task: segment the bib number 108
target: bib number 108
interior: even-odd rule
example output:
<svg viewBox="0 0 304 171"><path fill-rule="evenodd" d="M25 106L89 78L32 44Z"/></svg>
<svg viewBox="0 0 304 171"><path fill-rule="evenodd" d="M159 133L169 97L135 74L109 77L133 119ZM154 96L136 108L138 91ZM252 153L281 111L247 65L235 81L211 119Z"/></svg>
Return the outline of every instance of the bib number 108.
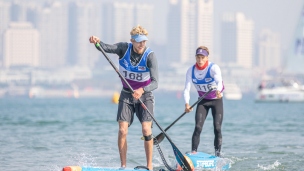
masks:
<svg viewBox="0 0 304 171"><path fill-rule="evenodd" d="M124 77L132 80L136 80L141 81L142 79L142 73L135 73L137 74L130 72L129 74L127 71L123 71L124 75Z"/></svg>

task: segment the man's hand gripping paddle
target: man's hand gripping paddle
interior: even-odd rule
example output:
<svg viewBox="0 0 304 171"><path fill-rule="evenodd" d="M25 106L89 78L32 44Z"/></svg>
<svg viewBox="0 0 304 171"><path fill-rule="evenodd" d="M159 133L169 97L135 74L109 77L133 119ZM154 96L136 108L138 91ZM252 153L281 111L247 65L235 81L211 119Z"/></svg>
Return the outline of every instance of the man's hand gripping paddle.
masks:
<svg viewBox="0 0 304 171"><path fill-rule="evenodd" d="M192 169L190 165L184 156L180 151L175 145L170 138L165 132L162 128L158 123L146 106L141 99L138 99L141 104L141 105L149 114L155 123L163 133L170 143L172 147L177 161L181 167L183 171L192 171ZM119 76L121 78L131 91L133 94L134 92L134 90L133 89L123 76L122 76L117 67L116 67L100 45L99 43L96 43L95 46L98 50L102 52L102 53L108 61Z"/></svg>

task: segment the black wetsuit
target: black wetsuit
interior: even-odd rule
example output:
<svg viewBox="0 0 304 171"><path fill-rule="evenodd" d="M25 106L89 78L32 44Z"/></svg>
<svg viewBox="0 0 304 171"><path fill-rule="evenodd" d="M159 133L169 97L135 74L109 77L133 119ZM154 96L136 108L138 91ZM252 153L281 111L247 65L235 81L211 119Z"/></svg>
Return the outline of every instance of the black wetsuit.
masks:
<svg viewBox="0 0 304 171"><path fill-rule="evenodd" d="M197 151L198 146L200 142L200 136L203 126L208 114L208 112L211 108L212 115L213 117L214 135L215 135L214 142L214 147L216 151L220 152L222 143L221 124L222 126L223 116L223 102L222 98L218 99L204 99L199 103L198 104L196 110L195 123L195 129L192 138L192 151Z"/></svg>

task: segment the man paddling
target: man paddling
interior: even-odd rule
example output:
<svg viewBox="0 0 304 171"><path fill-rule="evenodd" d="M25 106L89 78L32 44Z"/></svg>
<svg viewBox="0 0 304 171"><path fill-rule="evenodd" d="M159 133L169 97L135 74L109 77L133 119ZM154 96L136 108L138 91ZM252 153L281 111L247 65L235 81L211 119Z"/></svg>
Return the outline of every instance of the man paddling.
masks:
<svg viewBox="0 0 304 171"><path fill-rule="evenodd" d="M123 87L120 94L117 116L117 122L119 123L118 140L118 145L122 168L126 168L127 140L128 127L132 124L134 117L134 112L142 125L142 132L145 140L144 145L146 154L147 166L148 170L153 170L152 161L153 146L152 135L152 118L148 112L142 107L138 99L141 99L147 107L150 112L154 113L154 97L152 91L158 87L158 67L157 60L154 53L146 44L148 31L139 25L131 29L130 33L131 37L130 42L132 43L120 42L113 45L102 43L99 38L95 36L90 37L89 41L94 44L99 43L105 52L119 55L119 70L131 86L134 91L133 94L124 81L122 80Z"/></svg>

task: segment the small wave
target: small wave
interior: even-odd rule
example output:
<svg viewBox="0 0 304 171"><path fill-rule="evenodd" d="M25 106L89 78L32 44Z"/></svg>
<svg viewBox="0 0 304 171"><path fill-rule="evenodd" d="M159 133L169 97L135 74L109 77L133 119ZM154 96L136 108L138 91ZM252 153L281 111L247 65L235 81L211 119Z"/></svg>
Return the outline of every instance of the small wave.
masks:
<svg viewBox="0 0 304 171"><path fill-rule="evenodd" d="M52 125L61 124L62 122L58 120L48 120L50 121L46 120L48 121L43 120L42 121L38 121L34 122L34 125L44 126L45 125Z"/></svg>
<svg viewBox="0 0 304 171"><path fill-rule="evenodd" d="M270 170L274 169L279 166L281 165L281 163L277 161L276 161L272 164L267 166L259 165L258 163L258 167L261 169L266 170Z"/></svg>
<svg viewBox="0 0 304 171"><path fill-rule="evenodd" d="M85 153L79 153L81 154L77 154L71 158L69 159L71 160L70 163L77 163L73 165L77 166L85 166L94 167L94 166L96 167L97 165L95 159L96 158L92 156Z"/></svg>

